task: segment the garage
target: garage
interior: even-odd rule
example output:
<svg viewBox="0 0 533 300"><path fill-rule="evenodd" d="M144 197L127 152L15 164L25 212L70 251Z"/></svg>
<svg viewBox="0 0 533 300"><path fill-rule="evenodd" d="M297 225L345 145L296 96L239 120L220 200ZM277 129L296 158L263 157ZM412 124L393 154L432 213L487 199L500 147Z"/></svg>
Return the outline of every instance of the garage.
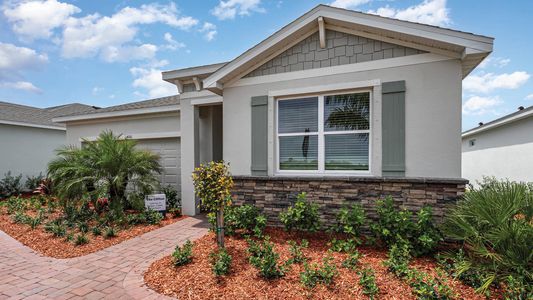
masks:
<svg viewBox="0 0 533 300"><path fill-rule="evenodd" d="M167 138L163 139L152 139L138 140L138 147L142 149L151 151L161 156L160 162L162 166L162 170L161 174L158 178L162 186L170 185L174 187L177 191L181 191L180 178L181 171L180 164L180 142L179 138Z"/></svg>

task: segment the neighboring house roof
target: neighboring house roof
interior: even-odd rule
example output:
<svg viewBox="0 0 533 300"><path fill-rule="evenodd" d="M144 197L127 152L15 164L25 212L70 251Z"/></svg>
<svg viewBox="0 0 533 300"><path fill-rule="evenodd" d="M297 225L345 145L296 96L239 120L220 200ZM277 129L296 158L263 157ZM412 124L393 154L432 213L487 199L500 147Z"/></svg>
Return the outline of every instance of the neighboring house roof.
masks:
<svg viewBox="0 0 533 300"><path fill-rule="evenodd" d="M244 76L285 49L298 42L308 34L324 28L336 31L348 31L353 34L434 53L462 60L463 77L469 74L492 50L493 38L435 26L388 18L370 14L323 5L319 5L314 8L242 54L230 62L220 64L220 68L203 80L203 87L220 95L224 85ZM164 72L162 76L165 80L179 85L188 82L181 82L185 73L188 77L199 76L191 73L194 69L189 68L187 72L179 70Z"/></svg>
<svg viewBox="0 0 533 300"><path fill-rule="evenodd" d="M522 107L517 111L494 120L487 123L480 123L483 124L475 128L470 129L462 133L462 138L465 138L481 132L487 131L516 121L521 120L525 118L533 116L533 106L530 106L526 108Z"/></svg>
<svg viewBox="0 0 533 300"><path fill-rule="evenodd" d="M53 122L52 119L66 113L84 113L95 110L95 107L77 103L68 104L54 107L44 108L40 108L5 102L0 102L0 124L4 124L42 128L50 129L65 130L65 125Z"/></svg>
<svg viewBox="0 0 533 300"><path fill-rule="evenodd" d="M162 112L179 110L179 106L180 100L178 95L164 97L119 105L98 109L93 111L70 114L63 115L54 119L54 122L63 122L83 120L104 118L120 116L136 115L141 114Z"/></svg>

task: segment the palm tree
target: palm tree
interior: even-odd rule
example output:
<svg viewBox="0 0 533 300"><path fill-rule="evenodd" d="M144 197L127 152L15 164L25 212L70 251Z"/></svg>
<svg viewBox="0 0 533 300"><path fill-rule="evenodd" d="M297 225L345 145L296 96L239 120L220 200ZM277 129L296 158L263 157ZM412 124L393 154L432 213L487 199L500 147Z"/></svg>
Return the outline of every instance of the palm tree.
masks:
<svg viewBox="0 0 533 300"><path fill-rule="evenodd" d="M112 203L124 204L126 188L129 184L143 188L155 185L155 173L161 173L161 166L159 162L159 155L136 148L136 141L123 139L121 135L115 135L110 131L103 131L95 141L84 140L81 148L70 146L63 147L57 151L58 157L50 162L48 166L48 176L53 180L57 193L62 197L69 199L79 199L84 192L109 194Z"/></svg>

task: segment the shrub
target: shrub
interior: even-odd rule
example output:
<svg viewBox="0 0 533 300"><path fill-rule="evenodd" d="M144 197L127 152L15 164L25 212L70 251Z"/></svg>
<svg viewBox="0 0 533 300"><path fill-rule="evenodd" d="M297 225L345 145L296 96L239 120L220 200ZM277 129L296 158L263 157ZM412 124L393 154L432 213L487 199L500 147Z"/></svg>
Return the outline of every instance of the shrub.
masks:
<svg viewBox="0 0 533 300"><path fill-rule="evenodd" d="M354 270L357 268L359 261L360 257L361 259L361 254L356 250L355 250L350 253L349 254L347 258L342 262L342 266L345 268L351 269Z"/></svg>
<svg viewBox="0 0 533 300"><path fill-rule="evenodd" d="M258 269L261 277L268 279L273 279L278 278L284 276L285 272L285 267L281 265L278 265L279 256L280 255L273 250L273 244L269 241L269 237L265 237L263 241L259 242L248 239L249 245L248 252L250 256L249 261L252 265Z"/></svg>
<svg viewBox="0 0 533 300"><path fill-rule="evenodd" d="M338 273L337 268L333 262L333 258L329 255L324 258L321 266L314 264L310 265L306 263L304 265L304 271L300 275L300 280L303 285L309 288L313 288L318 284L329 285L333 283L334 278Z"/></svg>
<svg viewBox="0 0 533 300"><path fill-rule="evenodd" d="M61 237L65 236L66 232L66 228L65 227L62 223L60 219L59 219L46 223L44 227L45 231L52 233L55 237Z"/></svg>
<svg viewBox="0 0 533 300"><path fill-rule="evenodd" d="M246 234L253 234L257 236L261 236L263 231L266 226L266 218L260 214L259 210L257 207L250 205L244 205L240 206L228 206L224 212L224 220L225 234L232 235L242 230ZM216 227L216 220L215 216L212 212L209 216L209 221L213 229Z"/></svg>
<svg viewBox="0 0 533 300"><path fill-rule="evenodd" d="M389 271L393 273L398 277L403 278L408 274L409 270L409 262L411 258L410 249L409 245L405 242L392 245L390 249L388 255L388 259L384 262L385 266L387 266Z"/></svg>
<svg viewBox="0 0 533 300"><path fill-rule="evenodd" d="M74 239L74 233L70 232L69 233L65 235L65 241L70 242L72 242Z"/></svg>
<svg viewBox="0 0 533 300"><path fill-rule="evenodd" d="M486 180L481 187L467 192L455 208L449 213L444 225L444 231L448 237L463 242L464 261L457 270L457 276L470 272L481 274L483 279L483 284L477 289L481 292L486 291L493 284L504 284L510 275L516 280L523 280L523 285L529 288L529 292L533 294L533 250L533 190L533 184L528 184L503 181Z"/></svg>
<svg viewBox="0 0 533 300"><path fill-rule="evenodd" d="M171 208L168 210L171 215L172 213L173 218L177 218L182 216L182 212L181 208Z"/></svg>
<svg viewBox="0 0 533 300"><path fill-rule="evenodd" d="M22 191L22 185L21 181L22 177L22 173L16 176L11 175L11 171L8 171L8 172L4 174L4 178L0 181L0 196L7 197L20 194Z"/></svg>
<svg viewBox="0 0 533 300"><path fill-rule="evenodd" d="M92 231L93 236L98 236L102 235L102 231L101 231L100 227L94 226L96 227L93 227L91 231Z"/></svg>
<svg viewBox="0 0 533 300"><path fill-rule="evenodd" d="M359 282L363 289L363 294L367 295L370 299L374 299L374 297L378 292L379 294L379 289L376 283L375 279L375 275L373 270L368 268L365 268L358 273L360 277Z"/></svg>
<svg viewBox="0 0 533 300"><path fill-rule="evenodd" d="M89 227L87 223L82 221L83 222L79 222L77 225L78 228L81 233L87 233L89 231Z"/></svg>
<svg viewBox="0 0 533 300"><path fill-rule="evenodd" d="M24 199L19 197L9 197L6 203L7 208L7 212L8 214L12 214L16 212L20 212L25 211L26 207L26 204Z"/></svg>
<svg viewBox="0 0 533 300"><path fill-rule="evenodd" d="M14 223L23 224L27 224L30 217L25 214L25 213L18 211L12 216L12 220Z"/></svg>
<svg viewBox="0 0 533 300"><path fill-rule="evenodd" d="M211 253L210 257L211 259L212 269L215 276L221 276L226 275L229 273L231 265L232 257L232 256L228 254L226 250L222 248L217 251Z"/></svg>
<svg viewBox="0 0 533 300"><path fill-rule="evenodd" d="M39 175L33 176L26 176L26 179L25 186L28 190L32 191L38 188L41 182L44 178L44 177L41 172Z"/></svg>
<svg viewBox="0 0 533 300"><path fill-rule="evenodd" d="M417 214L417 221L414 220L411 212L405 209L399 210L395 209L392 197L387 197L386 199L377 201L377 212L378 218L377 222L371 224L371 228L377 238L383 243L388 246L399 243L406 240L412 246L411 250L413 255L418 256L432 252L437 245L442 240L442 236L432 222L432 212L430 207L423 207Z"/></svg>
<svg viewBox="0 0 533 300"><path fill-rule="evenodd" d="M286 230L290 230L295 229L301 231L307 231L314 232L320 229L320 223L318 210L319 208L317 204L310 203L307 199L306 193L301 193L297 195L297 200L293 206L288 208L288 210L284 212L281 212L279 217L281 222L284 224Z"/></svg>
<svg viewBox="0 0 533 300"><path fill-rule="evenodd" d="M337 226L336 230L339 232L350 235L352 237L356 238L360 236L360 228L364 225L365 221L365 213L361 205L354 205L350 207L342 207L337 215Z"/></svg>
<svg viewBox="0 0 533 300"><path fill-rule="evenodd" d="M166 185L162 190L166 197L166 206L167 210L178 208L181 208L181 202L178 196L178 193L176 189L170 185Z"/></svg>
<svg viewBox="0 0 533 300"><path fill-rule="evenodd" d="M144 214L146 217L146 223L150 225L159 225L163 219L163 215L157 211L151 210L153 209L149 209L145 211Z"/></svg>
<svg viewBox="0 0 533 300"><path fill-rule="evenodd" d="M439 273L435 278L431 276L424 272L418 271L415 269L410 269L407 275L408 279L408 282L411 287L413 293L418 299L437 300L443 300L454 299L455 295L450 287L444 283L441 272L437 272Z"/></svg>
<svg viewBox="0 0 533 300"><path fill-rule="evenodd" d="M132 192L127 194L127 200L128 204L133 210L137 211L141 212L145 210L145 205L144 196L142 193Z"/></svg>
<svg viewBox="0 0 533 300"><path fill-rule="evenodd" d="M332 251L339 252L351 252L355 250L358 245L360 245L360 241L355 239L350 239L344 240L335 238L331 240L330 244L330 248Z"/></svg>
<svg viewBox="0 0 533 300"><path fill-rule="evenodd" d="M142 213L134 214L136 213L130 214L129 213L126 217L126 222L130 225L135 225L144 224L148 221L146 219L146 215L143 211Z"/></svg>
<svg viewBox="0 0 533 300"><path fill-rule="evenodd" d="M304 254L302 250L303 248L307 248L309 246L309 242L305 239L302 239L299 246L296 241L288 241L289 247L289 251L291 254L291 259L287 262L291 264L295 263L297 264L300 263L305 262L307 259Z"/></svg>
<svg viewBox="0 0 533 300"><path fill-rule="evenodd" d="M464 251L461 248L456 251L443 253L444 254L438 254L437 258L440 265L442 267L449 273L454 277L466 284L477 289L478 289L483 285L485 273L484 275L480 269L474 269L469 267L470 262L466 259ZM486 293L490 292L487 289Z"/></svg>
<svg viewBox="0 0 533 300"><path fill-rule="evenodd" d="M115 237L117 235L116 231L114 227L113 227L110 226L106 228L103 235L105 239Z"/></svg>
<svg viewBox="0 0 533 300"><path fill-rule="evenodd" d="M33 231L35 229L42 223L42 217L43 216L39 215L34 217L29 217L29 216L26 218L25 223L29 225Z"/></svg>
<svg viewBox="0 0 533 300"><path fill-rule="evenodd" d="M82 233L77 235L76 236L74 242L76 246L80 246L89 243L89 239L86 234Z"/></svg>
<svg viewBox="0 0 533 300"><path fill-rule="evenodd" d="M192 260L193 255L192 253L193 245L191 241L187 240L183 246L181 247L178 245L176 246L174 251L172 254L172 260L175 266L181 266L190 263Z"/></svg>

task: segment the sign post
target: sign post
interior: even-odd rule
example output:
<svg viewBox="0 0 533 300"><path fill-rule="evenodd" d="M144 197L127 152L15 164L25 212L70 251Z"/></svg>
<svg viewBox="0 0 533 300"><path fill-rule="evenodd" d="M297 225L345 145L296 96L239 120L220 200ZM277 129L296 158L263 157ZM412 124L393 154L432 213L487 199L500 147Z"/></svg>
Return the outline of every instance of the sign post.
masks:
<svg viewBox="0 0 533 300"><path fill-rule="evenodd" d="M151 209L159 212L163 214L163 216L166 212L166 195L164 194L150 194L152 195L147 195L145 198L145 206L147 209Z"/></svg>

